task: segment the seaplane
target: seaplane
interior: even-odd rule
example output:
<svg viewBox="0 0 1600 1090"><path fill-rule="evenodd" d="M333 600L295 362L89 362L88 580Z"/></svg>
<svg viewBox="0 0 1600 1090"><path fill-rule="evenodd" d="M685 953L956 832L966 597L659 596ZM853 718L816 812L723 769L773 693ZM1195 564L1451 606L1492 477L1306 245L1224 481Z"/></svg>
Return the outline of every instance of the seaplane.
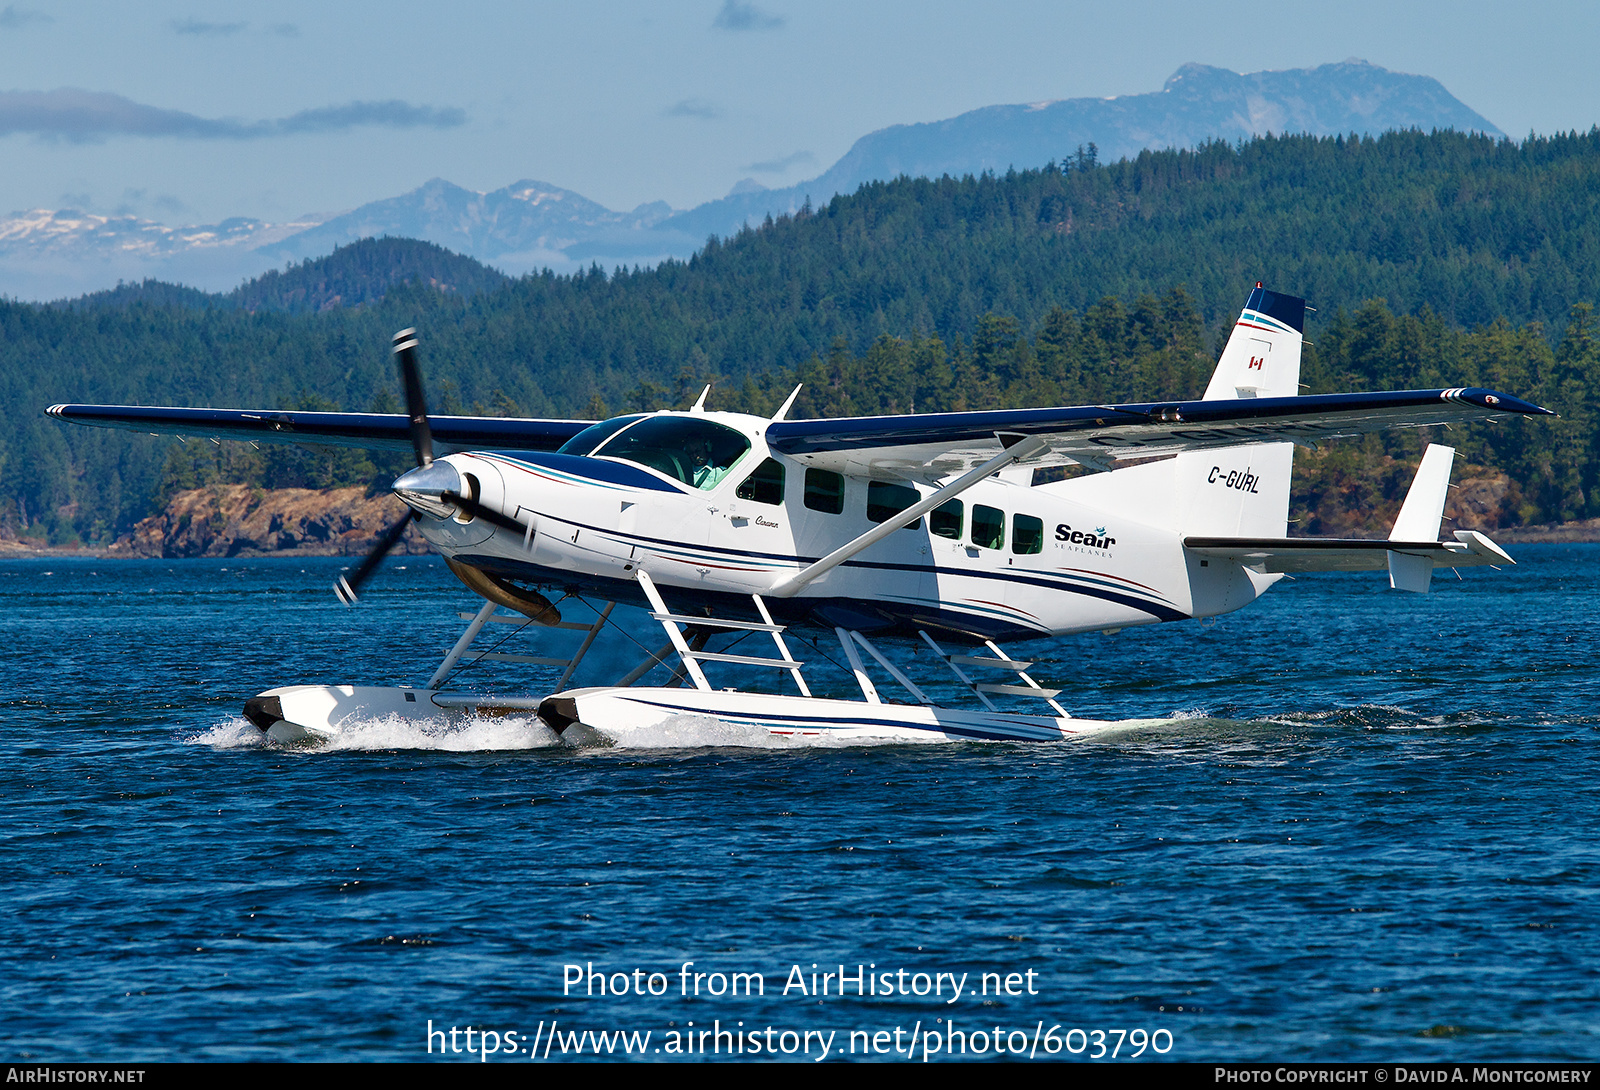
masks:
<svg viewBox="0 0 1600 1090"><path fill-rule="evenodd" d="M429 416L413 329L394 337L406 415L56 404L47 414L70 423L185 436L412 451L417 465L391 484L407 510L334 590L349 605L411 524L482 603L428 682L415 687L289 685L248 699L244 715L276 742L332 738L351 720L535 716L558 734L616 739L681 716L705 717L771 734L870 739L1061 741L1126 724L1075 717L1001 643L1212 617L1245 607L1289 573L1386 570L1392 589L1426 594L1435 569L1513 563L1508 553L1478 531L1439 536L1454 450L1430 444L1387 539L1319 539L1287 536L1294 448L1386 429L1550 415L1548 410L1506 393L1478 388L1305 395L1298 393L1306 301L1255 284L1200 400L835 419L788 419L798 388L771 417L708 410L705 391L688 410L633 413L602 421ZM568 687L617 604L644 608L666 642L609 685ZM520 696L450 689L445 683L463 663L495 659L560 669L551 691ZM544 638L564 628L578 649L564 658L472 649L489 623L513 623ZM893 660L905 642L938 656L963 706L941 706ZM849 691L819 696L784 633L811 632ZM772 685L716 686L707 669L770 678ZM1035 471L1074 464L1086 473L1036 484Z"/></svg>

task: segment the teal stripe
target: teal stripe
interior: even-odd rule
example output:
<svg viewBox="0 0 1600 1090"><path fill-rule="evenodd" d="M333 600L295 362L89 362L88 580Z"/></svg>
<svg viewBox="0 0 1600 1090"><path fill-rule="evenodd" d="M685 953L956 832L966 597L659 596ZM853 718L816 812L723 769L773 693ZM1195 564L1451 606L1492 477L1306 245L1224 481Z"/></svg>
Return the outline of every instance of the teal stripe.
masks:
<svg viewBox="0 0 1600 1090"><path fill-rule="evenodd" d="M1246 309L1242 315L1252 321L1272 327L1278 331L1293 333L1292 329L1274 319Z"/></svg>

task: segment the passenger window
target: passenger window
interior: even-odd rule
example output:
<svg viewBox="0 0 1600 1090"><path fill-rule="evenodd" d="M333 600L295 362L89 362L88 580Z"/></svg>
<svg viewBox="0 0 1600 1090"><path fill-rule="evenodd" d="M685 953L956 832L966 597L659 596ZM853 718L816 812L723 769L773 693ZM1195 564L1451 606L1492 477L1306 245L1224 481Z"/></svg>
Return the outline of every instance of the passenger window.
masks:
<svg viewBox="0 0 1600 1090"><path fill-rule="evenodd" d="M931 511L929 515L930 530L934 536L959 541L962 536L964 512L963 501L953 498Z"/></svg>
<svg viewBox="0 0 1600 1090"><path fill-rule="evenodd" d="M831 514L841 514L844 508L844 480L841 474L829 471L808 468L805 473L804 484L804 506L809 509Z"/></svg>
<svg viewBox="0 0 1600 1090"><path fill-rule="evenodd" d="M975 505L971 525L971 540L973 544L986 548L999 549L1003 547L1005 518L1003 511L982 505Z"/></svg>
<svg viewBox="0 0 1600 1090"><path fill-rule="evenodd" d="M920 497L913 487L877 481L869 482L867 510L867 516L870 521L881 523L917 503ZM920 517L905 529L920 529L921 523Z"/></svg>
<svg viewBox="0 0 1600 1090"><path fill-rule="evenodd" d="M1044 533L1042 520L1032 516L1018 514L1013 517L1013 540L1012 551L1017 554L1037 554L1042 552Z"/></svg>
<svg viewBox="0 0 1600 1090"><path fill-rule="evenodd" d="M776 459L768 458L749 476L736 489L736 498L772 505L782 505L784 496L784 467Z"/></svg>

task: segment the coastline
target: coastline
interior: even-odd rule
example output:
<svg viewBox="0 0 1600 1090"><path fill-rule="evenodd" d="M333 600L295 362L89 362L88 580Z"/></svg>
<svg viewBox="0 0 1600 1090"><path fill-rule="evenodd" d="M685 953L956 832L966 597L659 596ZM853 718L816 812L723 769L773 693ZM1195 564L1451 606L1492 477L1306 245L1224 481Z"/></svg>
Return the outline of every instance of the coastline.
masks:
<svg viewBox="0 0 1600 1090"><path fill-rule="evenodd" d="M163 512L140 521L131 532L106 545L92 546L76 542L53 546L16 538L0 539L0 557L82 557L100 559L150 559L255 558L275 556L364 556L405 510L400 501L387 492L371 495L361 488L262 490L236 484L189 490L174 495ZM414 527L410 527L395 548L395 555L420 555L434 552Z"/></svg>

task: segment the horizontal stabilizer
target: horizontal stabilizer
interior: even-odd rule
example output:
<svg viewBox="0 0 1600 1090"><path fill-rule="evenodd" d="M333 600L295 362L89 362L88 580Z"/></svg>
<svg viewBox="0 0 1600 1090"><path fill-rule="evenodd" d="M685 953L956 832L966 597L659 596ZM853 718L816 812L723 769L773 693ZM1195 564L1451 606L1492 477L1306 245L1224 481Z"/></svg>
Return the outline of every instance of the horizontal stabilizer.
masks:
<svg viewBox="0 0 1600 1090"><path fill-rule="evenodd" d="M1432 566L1453 568L1514 563L1510 556L1484 535L1475 531L1456 531L1454 541L1411 541L1355 539L1185 537L1184 545L1186 552L1203 558L1234 562L1259 573L1303 573L1329 571L1378 571L1388 568L1390 552L1427 561Z"/></svg>

